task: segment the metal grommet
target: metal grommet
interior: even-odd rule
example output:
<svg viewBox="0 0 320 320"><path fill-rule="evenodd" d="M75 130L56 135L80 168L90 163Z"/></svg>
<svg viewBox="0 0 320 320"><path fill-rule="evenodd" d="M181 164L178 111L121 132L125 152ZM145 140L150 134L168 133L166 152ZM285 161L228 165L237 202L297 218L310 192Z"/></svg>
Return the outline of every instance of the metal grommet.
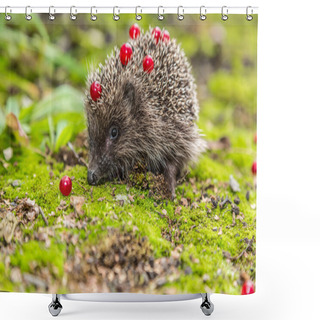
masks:
<svg viewBox="0 0 320 320"><path fill-rule="evenodd" d="M93 9L97 7L94 6L92 7L91 7L90 11L91 17L89 18L93 21L96 21L97 19L97 15L93 14ZM95 13L97 13L97 9L95 9Z"/></svg>
<svg viewBox="0 0 320 320"><path fill-rule="evenodd" d="M159 21L163 21L164 19L164 15L163 17L164 11L163 6L159 6L158 9L158 19ZM162 10L162 14L160 14L160 7Z"/></svg>
<svg viewBox="0 0 320 320"><path fill-rule="evenodd" d="M251 6L248 6L246 9L246 17L247 21L252 21L253 19L253 15L252 17L253 11ZM249 7L251 10L251 14L249 14Z"/></svg>
<svg viewBox="0 0 320 320"><path fill-rule="evenodd" d="M177 10L177 17L179 21L182 21L184 18L184 11L183 6L179 6Z"/></svg>
<svg viewBox="0 0 320 320"><path fill-rule="evenodd" d="M223 6L221 10L221 18L224 22L225 21L228 19L228 10L227 6Z"/></svg>
<svg viewBox="0 0 320 320"><path fill-rule="evenodd" d="M142 10L140 6L137 6L135 9L135 11L136 17L135 17L137 21L139 21L143 18L142 17L139 13L138 15L138 9L140 9L140 13L142 13Z"/></svg>
<svg viewBox="0 0 320 320"><path fill-rule="evenodd" d="M30 14L32 11L32 10L30 6L26 6L25 11L25 18L28 22L29 21L33 18L32 17L28 12L29 8L30 10Z"/></svg>
<svg viewBox="0 0 320 320"><path fill-rule="evenodd" d="M55 11L54 6L50 6L49 9L49 20L51 21L55 20L55 14L54 16ZM52 9L53 13L51 11Z"/></svg>
<svg viewBox="0 0 320 320"><path fill-rule="evenodd" d="M77 15L77 11L75 6L71 6L70 9L70 18L73 22L74 21L77 19L76 13ZM73 14L73 9L75 9L75 11Z"/></svg>
<svg viewBox="0 0 320 320"><path fill-rule="evenodd" d="M116 6L114 7L113 8L113 19L114 21L118 21L120 18L119 14L120 12L119 8ZM117 9L117 14L116 12Z"/></svg>
<svg viewBox="0 0 320 320"><path fill-rule="evenodd" d="M11 6L6 6L5 9L5 19L6 21L10 21L12 18L12 16L8 14L8 10L10 7ZM11 8L10 11L11 13Z"/></svg>
<svg viewBox="0 0 320 320"><path fill-rule="evenodd" d="M200 20L204 21L204 19L205 21L207 17L206 14L207 10L205 6L201 6L200 9Z"/></svg>

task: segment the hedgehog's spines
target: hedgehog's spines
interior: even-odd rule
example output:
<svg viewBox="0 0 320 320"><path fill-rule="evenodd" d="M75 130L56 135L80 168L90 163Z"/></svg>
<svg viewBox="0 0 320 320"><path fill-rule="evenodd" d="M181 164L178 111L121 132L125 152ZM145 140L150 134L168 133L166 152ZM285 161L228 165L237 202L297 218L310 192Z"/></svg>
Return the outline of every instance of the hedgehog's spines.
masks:
<svg viewBox="0 0 320 320"><path fill-rule="evenodd" d="M172 38L167 43L160 40L156 45L152 33L152 27L146 32L141 31L139 38L127 40L133 50L131 58L126 66L121 65L119 54L120 50L116 47L108 56L104 64L90 73L87 79L88 89L93 81L99 81L102 88L101 98L94 102L90 97L89 90L86 91L86 107L89 136L91 140L99 140L102 144L98 150L90 150L92 161L99 155L103 157L104 144L107 128L113 123L117 123L120 128L121 134L112 152L113 162L105 170L109 170L109 178L128 174L136 162L146 161L146 167L155 172L162 172L169 164L177 167L179 172L191 161L195 161L198 155L204 150L205 146L195 122L198 116L199 108L196 93L196 88L190 65L180 45ZM128 82L133 86L138 100L136 108L128 108L128 102L123 100L123 85ZM146 55L150 55L154 62L154 69L149 73L143 70L142 62Z"/></svg>
<svg viewBox="0 0 320 320"><path fill-rule="evenodd" d="M160 116L164 114L174 116L179 115L192 121L197 119L198 109L198 104L195 95L191 92L195 90L194 81L190 71L190 66L185 56L183 51L173 38L168 42L159 41L157 45L154 43L151 27L148 32L142 32L137 39L128 41L132 47L134 52L132 58L126 67L122 67L119 58L119 50L116 46L113 51L106 60L104 67L100 68L100 75L112 75L112 78L105 76L101 84L103 85L108 81L105 86L109 93L113 93L113 89L117 87L121 81L123 77L132 76L143 85L149 85L146 91L146 96L152 96L156 94L167 108L156 109ZM142 68L142 60L146 54L150 54L154 61L154 71L147 75ZM181 96L180 103L177 99L178 105L170 103L175 95ZM89 78L90 83L93 79L99 77L99 72L95 71ZM189 95L189 99L185 100L184 97ZM185 103L186 101L190 101L186 107ZM149 86L152 80L154 85ZM161 87L155 87L159 83ZM111 98L110 101L105 101L112 103Z"/></svg>

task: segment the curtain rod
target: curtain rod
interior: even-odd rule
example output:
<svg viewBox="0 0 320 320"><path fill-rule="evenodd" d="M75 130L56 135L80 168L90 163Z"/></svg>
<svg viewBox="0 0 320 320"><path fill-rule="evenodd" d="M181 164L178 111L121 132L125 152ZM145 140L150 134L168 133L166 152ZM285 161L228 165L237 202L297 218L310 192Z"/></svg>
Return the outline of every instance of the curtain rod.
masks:
<svg viewBox="0 0 320 320"><path fill-rule="evenodd" d="M25 14L26 16L35 13L60 14L69 14L73 15L80 14L111 14L115 15L126 14L134 14L138 15L145 14L155 14L159 15L174 14L180 15L195 14L207 15L208 14L220 14L224 15L233 14L243 14L245 15L258 14L258 7L249 6L247 7L222 6L218 7L208 7L204 6L194 7L186 7L182 6L176 7L166 7L162 6L154 7L144 7L140 6L132 7L117 6L111 7L98 7L100 6L84 7L77 6L65 7L53 6L49 7L29 6L24 7L18 6L0 6L0 13L13 14Z"/></svg>

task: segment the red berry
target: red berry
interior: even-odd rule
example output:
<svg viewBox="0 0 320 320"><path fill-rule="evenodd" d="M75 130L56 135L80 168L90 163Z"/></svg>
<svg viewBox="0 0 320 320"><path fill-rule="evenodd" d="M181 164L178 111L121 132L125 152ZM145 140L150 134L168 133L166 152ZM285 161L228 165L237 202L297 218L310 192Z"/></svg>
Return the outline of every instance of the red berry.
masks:
<svg viewBox="0 0 320 320"><path fill-rule="evenodd" d="M64 176L60 181L60 183L59 187L61 192L64 196L68 196L71 192L72 188L72 182L70 178L68 176Z"/></svg>
<svg viewBox="0 0 320 320"><path fill-rule="evenodd" d="M97 101L100 98L101 94L101 86L99 82L96 81L92 83L90 89L90 94L93 101Z"/></svg>
<svg viewBox="0 0 320 320"><path fill-rule="evenodd" d="M138 37L139 37L140 33L140 27L136 24L135 24L131 26L129 30L129 32L130 38L135 39Z"/></svg>
<svg viewBox="0 0 320 320"><path fill-rule="evenodd" d="M145 56L145 57L143 61L143 67L144 71L149 73L153 70L154 66L154 63L152 57L149 55Z"/></svg>
<svg viewBox="0 0 320 320"><path fill-rule="evenodd" d="M167 42L169 42L170 38L170 35L168 31L166 30L165 29L162 35L162 41Z"/></svg>
<svg viewBox="0 0 320 320"><path fill-rule="evenodd" d="M246 295L255 293L254 286L253 282L250 280L246 280L248 281L245 281L242 287L242 290L241 295Z"/></svg>
<svg viewBox="0 0 320 320"><path fill-rule="evenodd" d="M126 43L122 45L120 51L120 58L122 65L124 65L126 66L131 58L132 54L132 48L130 44Z"/></svg>
<svg viewBox="0 0 320 320"><path fill-rule="evenodd" d="M257 173L257 163L258 162L254 161L251 168L253 174L256 175Z"/></svg>
<svg viewBox="0 0 320 320"><path fill-rule="evenodd" d="M159 27L155 27L152 32L153 35L155 40L156 44L158 43L161 35L161 29Z"/></svg>

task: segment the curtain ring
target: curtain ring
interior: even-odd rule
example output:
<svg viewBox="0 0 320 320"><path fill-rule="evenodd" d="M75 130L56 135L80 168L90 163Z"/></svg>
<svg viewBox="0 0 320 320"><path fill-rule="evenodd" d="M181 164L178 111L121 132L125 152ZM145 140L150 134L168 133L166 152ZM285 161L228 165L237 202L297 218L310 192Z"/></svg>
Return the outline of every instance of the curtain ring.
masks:
<svg viewBox="0 0 320 320"><path fill-rule="evenodd" d="M163 6L158 6L158 19L159 21L163 21L164 19L164 15L163 17L164 11ZM160 14L160 7L162 10L162 14Z"/></svg>
<svg viewBox="0 0 320 320"><path fill-rule="evenodd" d="M33 18L32 17L28 12L29 8L30 10L30 14L32 11L32 10L30 6L26 6L25 11L25 18L28 22L29 21Z"/></svg>
<svg viewBox="0 0 320 320"><path fill-rule="evenodd" d="M184 11L183 6L179 6L177 10L177 17L179 21L182 21L184 18ZM181 14L180 12L181 9Z"/></svg>
<svg viewBox="0 0 320 320"><path fill-rule="evenodd" d="M93 9L97 7L94 6L92 7L91 7L90 11L91 17L89 18L93 21L96 21L97 19L97 15L94 15L93 13ZM97 13L97 9L95 9L96 14Z"/></svg>
<svg viewBox="0 0 320 320"><path fill-rule="evenodd" d="M54 6L50 6L49 9L49 20L51 21L55 20L55 16L54 13L55 11ZM52 9L53 13L51 11Z"/></svg>
<svg viewBox="0 0 320 320"><path fill-rule="evenodd" d="M70 18L73 22L74 21L77 19L76 13L77 11L75 6L71 6L70 9ZM73 13L73 9L75 9L75 13Z"/></svg>
<svg viewBox="0 0 320 320"><path fill-rule="evenodd" d="M118 21L120 18L120 17L119 15L120 11L116 5L114 8L113 6L113 19L114 21ZM117 9L117 13L116 15L116 11Z"/></svg>
<svg viewBox="0 0 320 320"><path fill-rule="evenodd" d="M5 19L6 21L10 21L12 18L12 16L8 14L8 10L10 7L11 6L6 6L5 9ZM10 11L11 13L11 8Z"/></svg>
<svg viewBox="0 0 320 320"><path fill-rule="evenodd" d="M135 8L136 20L139 21L143 18L142 17L139 13L138 15L138 10L139 8L142 14L142 11L141 6L138 6Z"/></svg>
<svg viewBox="0 0 320 320"><path fill-rule="evenodd" d="M200 9L200 20L202 20L202 21L206 20L207 16L206 17L207 10L205 6L201 6Z"/></svg>
<svg viewBox="0 0 320 320"><path fill-rule="evenodd" d="M221 18L224 22L225 21L228 19L228 10L227 6L222 6L221 13Z"/></svg>
<svg viewBox="0 0 320 320"><path fill-rule="evenodd" d="M247 21L252 21L253 20L253 16L252 15L253 11L251 6L248 6L246 9L246 17ZM251 10L251 14L249 14L249 7Z"/></svg>

